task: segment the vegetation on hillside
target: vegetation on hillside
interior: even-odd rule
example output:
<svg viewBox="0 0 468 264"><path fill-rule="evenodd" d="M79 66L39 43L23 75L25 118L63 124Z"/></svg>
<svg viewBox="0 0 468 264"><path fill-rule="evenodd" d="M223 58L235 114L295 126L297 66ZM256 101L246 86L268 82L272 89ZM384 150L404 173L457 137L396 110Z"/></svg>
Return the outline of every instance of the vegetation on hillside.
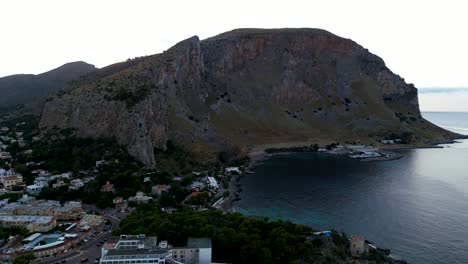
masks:
<svg viewBox="0 0 468 264"><path fill-rule="evenodd" d="M234 263L290 263L295 260L309 258L320 254L319 249L314 247L312 242L306 240L305 235L311 232L311 228L281 221L271 221L267 219L260 219L244 217L240 214L224 214L219 211L213 211L197 212L189 211L173 213L164 213L154 206L148 204L140 206L135 212L122 221L120 228L114 234L142 234L157 235L158 239L167 240L174 245L184 245L188 237L211 237L213 246L213 261L217 262Z"/></svg>
<svg viewBox="0 0 468 264"><path fill-rule="evenodd" d="M351 262L349 247L349 241L345 235L333 231L331 237L311 235L312 229L308 227L278 220L271 220L267 218L259 218L247 217L237 213L225 214L219 211L213 210L200 212L188 211L182 211L170 213L163 212L153 205L149 204L142 204L120 224L120 228L114 231L114 235L127 234L146 234L156 236L161 240L167 240L175 246L184 245L188 237L210 237L212 241L212 258L213 262L232 263L347 263ZM379 263L392 263L388 258L379 252L375 252L370 255L364 255L363 259L373 260L380 259Z"/></svg>

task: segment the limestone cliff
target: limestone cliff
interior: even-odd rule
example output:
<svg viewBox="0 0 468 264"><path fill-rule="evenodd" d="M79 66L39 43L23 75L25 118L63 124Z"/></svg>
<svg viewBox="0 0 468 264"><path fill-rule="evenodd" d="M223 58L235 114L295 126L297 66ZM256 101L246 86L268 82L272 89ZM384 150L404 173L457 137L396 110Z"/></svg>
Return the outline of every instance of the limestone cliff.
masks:
<svg viewBox="0 0 468 264"><path fill-rule="evenodd" d="M141 58L109 66L86 76L76 83L70 91L49 99L44 109L41 123L41 127L75 128L79 136L88 137L113 136L118 143L126 146L131 154L148 166L155 165L154 148L163 148L169 140L208 159L221 150L237 148L244 151L255 146L288 142L329 142L359 141L363 143L373 143L391 134L410 134L413 144L421 144L452 138L456 136L431 124L422 118L418 106L417 89L389 70L383 60L349 39L345 39L319 29L239 29L201 41L196 36L182 41L164 53Z"/></svg>

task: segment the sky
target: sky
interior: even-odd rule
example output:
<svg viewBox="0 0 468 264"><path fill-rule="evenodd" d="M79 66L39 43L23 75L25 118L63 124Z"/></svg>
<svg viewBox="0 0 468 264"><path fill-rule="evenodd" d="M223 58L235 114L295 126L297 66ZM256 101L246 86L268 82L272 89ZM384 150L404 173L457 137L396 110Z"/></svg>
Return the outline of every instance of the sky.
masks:
<svg viewBox="0 0 468 264"><path fill-rule="evenodd" d="M135 57L162 52L181 40L196 35L202 39L237 28L251 27L270 28L299 27L321 28L343 37L350 38L384 59L390 69L418 87L468 87L468 76L465 65L468 60L468 34L466 34L468 1L459 0L441 1L428 0L424 1L328 0L298 0L280 1L238 0L234 1L212 0L169 0L165 1L147 0L121 1L117 0L0 0L0 77L20 73L41 73L72 61L85 61L100 67ZM422 109L432 110L440 106L425 105L444 93L439 92L431 97L427 92L421 102ZM468 109L468 101L456 109Z"/></svg>

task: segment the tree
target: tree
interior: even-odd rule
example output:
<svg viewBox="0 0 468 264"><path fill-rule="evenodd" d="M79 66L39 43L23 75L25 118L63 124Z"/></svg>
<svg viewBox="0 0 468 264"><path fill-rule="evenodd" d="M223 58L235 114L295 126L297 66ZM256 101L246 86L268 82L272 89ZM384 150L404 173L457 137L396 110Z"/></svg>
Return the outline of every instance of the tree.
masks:
<svg viewBox="0 0 468 264"><path fill-rule="evenodd" d="M279 221L273 221L266 218L250 218L237 213L231 214L225 214L216 210L200 212L190 211L183 211L168 213L160 211L155 205L147 204L142 204L131 214L120 223L120 229L115 231L114 235L125 234L138 234L143 232L149 235L156 235L163 240L168 240L173 246L184 246L188 237L212 237L213 259L218 262L239 263L291 263L309 259L316 253L311 242L307 242L305 235L312 230L308 227L296 225L289 222Z"/></svg>
<svg viewBox="0 0 468 264"><path fill-rule="evenodd" d="M36 259L35 255L33 253L29 253L27 254L21 255L15 258L13 262L13 264L26 264L30 263L35 259Z"/></svg>

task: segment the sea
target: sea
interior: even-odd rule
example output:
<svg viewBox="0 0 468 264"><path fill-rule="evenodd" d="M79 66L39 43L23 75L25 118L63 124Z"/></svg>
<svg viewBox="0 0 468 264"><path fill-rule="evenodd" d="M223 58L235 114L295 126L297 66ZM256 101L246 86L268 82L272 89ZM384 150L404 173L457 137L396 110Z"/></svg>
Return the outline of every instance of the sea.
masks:
<svg viewBox="0 0 468 264"><path fill-rule="evenodd" d="M431 263L468 263L468 140L459 140L458 143L439 145L443 148L434 148L399 150L403 158L391 161L360 161L346 157L323 154L305 153L294 153L274 156L260 164L253 173L241 178L242 191L239 200L233 209L247 215L281 219L307 225L317 230L328 230L333 229L344 232L350 235L359 234L379 247L391 249L392 254L412 263L424 264ZM468 134L468 113L427 112L422 115L430 121L449 130L463 134Z"/></svg>

